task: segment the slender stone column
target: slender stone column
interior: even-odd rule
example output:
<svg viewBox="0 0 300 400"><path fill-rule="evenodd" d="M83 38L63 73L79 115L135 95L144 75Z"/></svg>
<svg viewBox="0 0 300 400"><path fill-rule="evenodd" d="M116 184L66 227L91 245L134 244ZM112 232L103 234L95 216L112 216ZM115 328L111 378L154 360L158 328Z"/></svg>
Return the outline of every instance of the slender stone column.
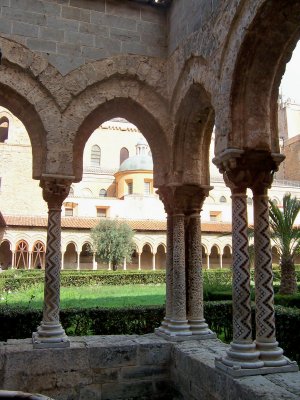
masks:
<svg viewBox="0 0 300 400"><path fill-rule="evenodd" d="M164 331L168 329L168 325L170 321L172 315L173 293L173 216L170 214L168 214L167 219L167 244L166 267L166 312L165 317L159 329L160 330Z"/></svg>
<svg viewBox="0 0 300 400"><path fill-rule="evenodd" d="M141 270L141 253L138 253L138 270Z"/></svg>
<svg viewBox="0 0 300 400"><path fill-rule="evenodd" d="M124 257L123 266L123 270L126 271L127 269L126 257L125 259Z"/></svg>
<svg viewBox="0 0 300 400"><path fill-rule="evenodd" d="M31 269L32 253L32 252L28 252L28 269Z"/></svg>
<svg viewBox="0 0 300 400"><path fill-rule="evenodd" d="M77 251L77 269L79 272L80 268L80 251Z"/></svg>
<svg viewBox="0 0 300 400"><path fill-rule="evenodd" d="M45 279L44 292L44 300L43 319L36 332L33 333L33 346L36 348L61 347L68 347L69 343L68 339L60 323L59 318L60 288L61 252L61 208L64 200L68 194L70 186L70 182L63 179L58 179L54 178L41 181L41 185L43 189L43 198L48 204L47 248L46 253Z"/></svg>
<svg viewBox="0 0 300 400"><path fill-rule="evenodd" d="M15 251L12 251L12 263L11 266L13 270L15 266Z"/></svg>
<svg viewBox="0 0 300 400"><path fill-rule="evenodd" d="M95 251L94 253L93 251L92 267L93 270L97 270L96 255Z"/></svg>
<svg viewBox="0 0 300 400"><path fill-rule="evenodd" d="M188 304L187 311L188 321L192 334L203 335L214 335L205 322L203 310L203 287L202 264L201 232L200 217L200 210L199 210L189 216L188 229L188 236L189 240L188 245L188 254L187 285L187 296Z"/></svg>
<svg viewBox="0 0 300 400"><path fill-rule="evenodd" d="M156 258L156 253L153 253L152 256L152 270L155 270L156 269L156 265L155 260L156 262L155 256Z"/></svg>
<svg viewBox="0 0 300 400"><path fill-rule="evenodd" d="M190 335L189 326L187 325L186 304L186 284L185 261L185 215L177 211L173 216L173 294L172 306L173 304L172 316L169 323L169 329L171 334L180 335Z"/></svg>
<svg viewBox="0 0 300 400"><path fill-rule="evenodd" d="M256 189L254 192L253 202L254 208L254 235L255 257L255 292L256 314L256 346L260 353L260 359L264 362L264 366L269 367L275 367L287 365L288 361L283 355L283 350L279 348L276 339L275 321L274 300L272 261L269 226L269 212L267 188L264 193L259 193Z"/></svg>
<svg viewBox="0 0 300 400"><path fill-rule="evenodd" d="M61 268L61 270L64 270L64 260L65 252L62 252Z"/></svg>
<svg viewBox="0 0 300 400"><path fill-rule="evenodd" d="M252 340L251 308L250 289L250 267L248 247L247 198L246 193L246 189L242 190L233 190L232 197L232 235L233 257L233 327L233 340L230 348L227 354L227 357L223 359L223 363L230 366L238 365L242 368L255 368L263 366L262 362L258 360L259 352L255 350L255 345Z"/></svg>

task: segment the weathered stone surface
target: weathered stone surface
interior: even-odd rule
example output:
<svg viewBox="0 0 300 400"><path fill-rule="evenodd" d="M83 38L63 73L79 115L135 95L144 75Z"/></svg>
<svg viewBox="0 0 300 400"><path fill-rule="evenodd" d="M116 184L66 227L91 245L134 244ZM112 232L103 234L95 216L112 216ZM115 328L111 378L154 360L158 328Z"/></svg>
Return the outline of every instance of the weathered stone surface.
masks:
<svg viewBox="0 0 300 400"><path fill-rule="evenodd" d="M80 337L72 339L70 348L62 349L33 350L30 340L13 340L0 345L0 385L5 389L39 392L59 400L138 399L190 400L191 399L228 400L279 399L294 400L299 398L300 388L300 373L275 374L263 376L247 377L235 379L223 373L214 366L215 357L223 356L228 346L217 340L199 341L192 341L180 343L171 343L152 335L144 336L108 336ZM163 351L165 355L165 359L158 354Z"/></svg>

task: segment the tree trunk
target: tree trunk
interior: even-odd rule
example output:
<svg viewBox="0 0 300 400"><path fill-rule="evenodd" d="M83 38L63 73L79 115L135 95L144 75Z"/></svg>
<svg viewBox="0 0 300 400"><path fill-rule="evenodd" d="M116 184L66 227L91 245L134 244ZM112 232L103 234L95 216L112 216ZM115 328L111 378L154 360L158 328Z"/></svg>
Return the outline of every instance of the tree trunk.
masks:
<svg viewBox="0 0 300 400"><path fill-rule="evenodd" d="M297 292L297 281L296 277L295 266L293 260L290 258L284 259L284 257L281 261L280 265L281 269L281 278L280 289L279 293L285 295L292 294Z"/></svg>

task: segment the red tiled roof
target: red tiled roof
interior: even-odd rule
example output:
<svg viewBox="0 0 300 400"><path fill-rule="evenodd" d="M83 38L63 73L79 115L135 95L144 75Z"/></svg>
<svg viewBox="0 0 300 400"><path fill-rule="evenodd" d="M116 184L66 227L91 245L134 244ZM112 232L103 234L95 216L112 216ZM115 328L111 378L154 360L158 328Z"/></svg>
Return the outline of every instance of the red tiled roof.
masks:
<svg viewBox="0 0 300 400"><path fill-rule="evenodd" d="M47 217L35 216L22 216L2 215L0 212L0 227L40 227L47 228ZM90 229L97 225L99 218L75 217L62 217L61 226L66 229ZM133 230L142 231L166 231L166 221L154 220L126 220ZM231 233L231 224L227 223L218 223L220 222L208 223L203 222L202 225L202 232L223 233Z"/></svg>

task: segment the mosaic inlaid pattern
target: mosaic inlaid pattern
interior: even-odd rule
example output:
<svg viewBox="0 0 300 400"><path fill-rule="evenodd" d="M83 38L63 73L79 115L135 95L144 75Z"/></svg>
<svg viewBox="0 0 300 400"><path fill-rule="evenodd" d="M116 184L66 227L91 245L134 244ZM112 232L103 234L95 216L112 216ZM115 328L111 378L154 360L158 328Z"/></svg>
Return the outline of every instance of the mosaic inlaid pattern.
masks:
<svg viewBox="0 0 300 400"><path fill-rule="evenodd" d="M195 214L190 217L189 226L188 224L189 232L189 244L189 252L188 269L187 273L188 279L187 286L188 284L188 319L203 319L203 291L202 268L202 258L201 239L200 216L199 214Z"/></svg>
<svg viewBox="0 0 300 400"><path fill-rule="evenodd" d="M255 220L254 224L255 230L255 280L256 302L256 331L257 339L264 338L268 338L269 339L275 337L274 293L273 288L272 262L270 241L269 224L269 219L268 196L254 196L254 214Z"/></svg>
<svg viewBox="0 0 300 400"><path fill-rule="evenodd" d="M172 318L175 320L186 320L186 291L185 268L185 235L184 218L184 214L178 214L173 216L173 314Z"/></svg>
<svg viewBox="0 0 300 400"><path fill-rule="evenodd" d="M247 220L247 214L246 195L236 194L232 196L232 228L233 258L233 337L235 340L250 339L252 335L251 318L250 291L250 271L248 245L248 238L247 231L248 227Z"/></svg>
<svg viewBox="0 0 300 400"><path fill-rule="evenodd" d="M44 321L50 322L59 320L60 287L60 271L61 263L60 250L61 240L60 228L61 212L56 210L49 210L47 240L46 263L45 273L44 304L44 312L43 317Z"/></svg>
<svg viewBox="0 0 300 400"><path fill-rule="evenodd" d="M167 218L167 248L166 271L166 318L168 319L170 318L172 313L173 295L173 216L169 214Z"/></svg>

